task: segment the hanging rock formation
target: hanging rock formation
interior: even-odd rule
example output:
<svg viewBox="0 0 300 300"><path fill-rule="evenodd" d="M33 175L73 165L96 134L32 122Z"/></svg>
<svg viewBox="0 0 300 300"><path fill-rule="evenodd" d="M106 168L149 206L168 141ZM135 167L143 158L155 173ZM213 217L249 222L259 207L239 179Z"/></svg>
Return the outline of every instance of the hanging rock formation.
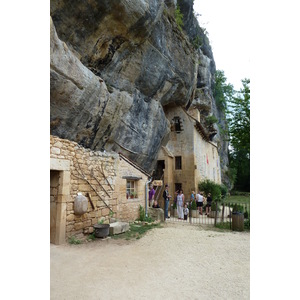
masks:
<svg viewBox="0 0 300 300"><path fill-rule="evenodd" d="M133 160L149 172L155 167L158 150L167 143L170 125L164 114L164 109L169 106L182 106L187 108L191 105L198 105L200 110L206 107L207 114L213 113L214 101L211 91L215 66L209 42L200 28L192 12L192 0L179 1L173 0L149 0L141 1L129 0L91 1L85 2L77 0L51 0L51 36L51 62L50 66L51 102L51 134L74 141L93 150L111 150L122 153ZM184 26L182 31L177 25L174 14L177 1L184 16ZM195 36L200 33L202 44L195 45Z"/></svg>

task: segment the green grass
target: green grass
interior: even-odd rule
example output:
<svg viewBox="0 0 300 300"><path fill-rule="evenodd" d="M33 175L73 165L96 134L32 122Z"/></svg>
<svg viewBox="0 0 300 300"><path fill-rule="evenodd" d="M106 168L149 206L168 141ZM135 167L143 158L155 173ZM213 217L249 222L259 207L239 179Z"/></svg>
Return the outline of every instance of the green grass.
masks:
<svg viewBox="0 0 300 300"><path fill-rule="evenodd" d="M130 230L124 233L112 236L113 239L127 239L125 240L139 239L148 231L154 228L162 228L161 224L153 224L149 225L137 224L132 223L131 225L130 223Z"/></svg>
<svg viewBox="0 0 300 300"><path fill-rule="evenodd" d="M82 243L81 240L77 239L75 236L71 236L70 238L69 236L69 243L72 244L81 244Z"/></svg>
<svg viewBox="0 0 300 300"><path fill-rule="evenodd" d="M224 200L225 203L230 203L245 204L250 205L250 196L236 195L232 196L227 196Z"/></svg>

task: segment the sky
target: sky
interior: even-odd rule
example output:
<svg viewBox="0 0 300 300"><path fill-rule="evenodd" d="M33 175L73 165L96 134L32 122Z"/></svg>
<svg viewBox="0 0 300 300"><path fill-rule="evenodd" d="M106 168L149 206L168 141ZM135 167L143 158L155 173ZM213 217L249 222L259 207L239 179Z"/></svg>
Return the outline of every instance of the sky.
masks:
<svg viewBox="0 0 300 300"><path fill-rule="evenodd" d="M199 14L198 21L200 26L206 28L212 49L217 69L219 70L223 70L227 78L227 82L232 84L237 91L242 87L241 80L245 78L250 78L250 24L249 1L239 0L194 0L194 11Z"/></svg>

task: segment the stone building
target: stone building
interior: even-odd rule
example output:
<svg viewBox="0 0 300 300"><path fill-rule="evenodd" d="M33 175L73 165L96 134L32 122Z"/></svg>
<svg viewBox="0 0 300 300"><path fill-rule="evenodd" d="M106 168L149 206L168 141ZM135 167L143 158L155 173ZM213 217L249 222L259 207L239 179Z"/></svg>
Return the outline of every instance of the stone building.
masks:
<svg viewBox="0 0 300 300"><path fill-rule="evenodd" d="M50 135L50 242L56 244L61 244L66 242L69 237L74 236L80 238L87 234L93 232L93 225L98 223L101 219L107 224L112 216L122 221L132 221L139 217L139 205L145 207L145 186L150 175L121 154L103 152L86 149L74 142ZM85 197L88 203L79 214L74 207L74 204L77 200L78 195Z"/></svg>
<svg viewBox="0 0 300 300"><path fill-rule="evenodd" d="M166 146L161 147L158 156L157 166L155 172L155 179L163 179L165 185L168 182L170 195L174 196L175 191L182 187L185 196L189 199L191 192L197 190L199 181L209 179L217 183L221 184L221 175L220 160L217 145L213 142L200 122L200 114L199 110L195 108L190 108L187 112L184 108L174 106L168 108L165 112L167 117L171 124L171 130L169 140ZM160 193L160 204L162 204L162 193Z"/></svg>

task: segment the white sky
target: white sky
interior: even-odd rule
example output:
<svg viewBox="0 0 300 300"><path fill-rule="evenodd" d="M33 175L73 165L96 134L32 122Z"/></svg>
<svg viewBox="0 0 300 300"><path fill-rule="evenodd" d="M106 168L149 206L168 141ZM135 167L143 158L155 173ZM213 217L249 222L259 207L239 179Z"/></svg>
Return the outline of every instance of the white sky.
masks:
<svg viewBox="0 0 300 300"><path fill-rule="evenodd" d="M206 28L209 35L208 35L212 49L217 69L223 70L227 78L227 82L232 84L237 91L242 87L241 80L245 78L250 78L250 20L249 1L241 0L194 0L194 11L202 16L198 17L199 26Z"/></svg>

